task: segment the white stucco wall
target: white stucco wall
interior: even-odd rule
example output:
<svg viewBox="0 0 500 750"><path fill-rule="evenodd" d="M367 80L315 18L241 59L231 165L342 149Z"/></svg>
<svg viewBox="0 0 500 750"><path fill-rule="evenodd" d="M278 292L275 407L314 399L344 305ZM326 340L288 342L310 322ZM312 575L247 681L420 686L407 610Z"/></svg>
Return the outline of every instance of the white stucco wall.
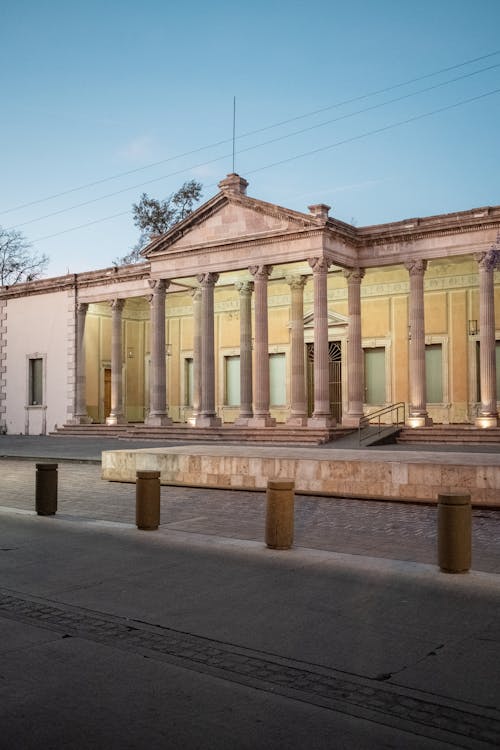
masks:
<svg viewBox="0 0 500 750"><path fill-rule="evenodd" d="M6 407L5 420L8 433L23 434L40 434L44 431L52 431L55 425L61 425L67 420L68 366L68 350L73 344L68 335L71 329L71 315L67 291L41 294L8 300L6 326L7 330L5 351L6 355ZM29 358L39 358L44 360L44 389L43 406L28 406L28 380Z"/></svg>

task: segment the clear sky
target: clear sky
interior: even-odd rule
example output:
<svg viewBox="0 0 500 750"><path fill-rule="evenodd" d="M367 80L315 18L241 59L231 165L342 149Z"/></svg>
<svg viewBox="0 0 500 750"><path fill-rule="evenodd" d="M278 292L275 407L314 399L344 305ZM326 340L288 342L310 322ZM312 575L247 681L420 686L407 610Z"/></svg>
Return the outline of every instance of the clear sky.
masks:
<svg viewBox="0 0 500 750"><path fill-rule="evenodd" d="M0 75L3 107L0 122L0 225L19 228L38 250L50 255L49 275L103 268L134 246L138 233L131 219L131 205L143 191L163 199L190 178L203 182L205 200L217 192L217 182L231 171L233 96L237 97L236 171L249 180L249 195L305 212L311 203L328 202L335 217L358 226L500 204L500 0L319 0L315 2L260 0L250 2L149 0L138 1L5 0L0 6Z"/></svg>

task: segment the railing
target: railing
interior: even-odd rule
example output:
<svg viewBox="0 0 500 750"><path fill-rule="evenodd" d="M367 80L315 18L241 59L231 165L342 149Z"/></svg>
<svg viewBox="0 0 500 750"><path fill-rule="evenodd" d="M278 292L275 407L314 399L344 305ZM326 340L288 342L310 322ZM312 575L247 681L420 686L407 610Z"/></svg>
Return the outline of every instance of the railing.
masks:
<svg viewBox="0 0 500 750"><path fill-rule="evenodd" d="M405 402L399 402L372 412L360 418L358 429L358 434L359 444L375 435L379 435L389 427L404 425L405 421ZM381 418L390 414L392 415L389 424L387 421L381 422ZM369 429L371 427L377 427L377 430ZM365 434L361 435L363 430L365 430Z"/></svg>

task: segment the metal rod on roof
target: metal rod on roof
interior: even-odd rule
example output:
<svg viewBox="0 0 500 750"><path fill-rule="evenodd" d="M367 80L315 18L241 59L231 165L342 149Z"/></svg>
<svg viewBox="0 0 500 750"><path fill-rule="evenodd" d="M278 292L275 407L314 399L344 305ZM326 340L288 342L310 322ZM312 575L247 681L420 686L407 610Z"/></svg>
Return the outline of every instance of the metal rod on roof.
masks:
<svg viewBox="0 0 500 750"><path fill-rule="evenodd" d="M236 98L237 97L233 96L233 128L232 151L232 173L235 174L235 137L236 115Z"/></svg>

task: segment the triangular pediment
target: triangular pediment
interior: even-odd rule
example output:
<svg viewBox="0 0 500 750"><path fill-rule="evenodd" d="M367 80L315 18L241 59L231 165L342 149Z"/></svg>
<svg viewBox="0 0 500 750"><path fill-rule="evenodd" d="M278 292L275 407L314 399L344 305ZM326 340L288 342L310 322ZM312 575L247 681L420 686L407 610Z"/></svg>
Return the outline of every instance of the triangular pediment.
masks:
<svg viewBox="0 0 500 750"><path fill-rule="evenodd" d="M323 224L314 217L241 195L229 195L220 193L204 204L165 234L152 240L142 253L150 258L172 250L176 251L198 247L215 245L219 243L242 242L260 237L284 235L306 229L316 229Z"/></svg>
<svg viewBox="0 0 500 750"><path fill-rule="evenodd" d="M328 327L340 326L345 327L349 324L349 318L339 313L328 311ZM314 328L314 312L312 311L303 316L305 317L303 319L304 324L304 328Z"/></svg>

